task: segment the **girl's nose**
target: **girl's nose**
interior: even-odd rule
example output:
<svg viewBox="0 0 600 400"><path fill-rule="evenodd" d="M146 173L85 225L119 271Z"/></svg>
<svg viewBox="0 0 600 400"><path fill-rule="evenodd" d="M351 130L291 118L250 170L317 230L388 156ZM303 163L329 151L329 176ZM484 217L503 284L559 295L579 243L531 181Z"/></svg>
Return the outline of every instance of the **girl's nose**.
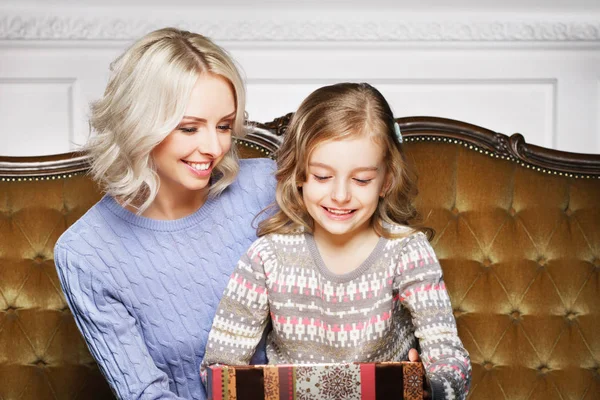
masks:
<svg viewBox="0 0 600 400"><path fill-rule="evenodd" d="M350 191L345 182L341 182L339 181L334 183L334 186L331 195L332 200L342 203L350 200Z"/></svg>

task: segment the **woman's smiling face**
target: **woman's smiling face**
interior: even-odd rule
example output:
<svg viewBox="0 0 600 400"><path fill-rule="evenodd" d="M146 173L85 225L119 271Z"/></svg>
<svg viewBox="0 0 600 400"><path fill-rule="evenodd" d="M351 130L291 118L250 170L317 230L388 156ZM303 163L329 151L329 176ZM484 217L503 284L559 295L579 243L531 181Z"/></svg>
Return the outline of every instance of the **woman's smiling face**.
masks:
<svg viewBox="0 0 600 400"><path fill-rule="evenodd" d="M198 78L192 91L182 120L176 128L153 150L152 155L160 181L159 197L167 192L173 195L187 191L209 190L209 180L215 166L220 162L231 147L231 134L236 111L236 104L233 90L229 82L220 76L209 74L203 74Z"/></svg>

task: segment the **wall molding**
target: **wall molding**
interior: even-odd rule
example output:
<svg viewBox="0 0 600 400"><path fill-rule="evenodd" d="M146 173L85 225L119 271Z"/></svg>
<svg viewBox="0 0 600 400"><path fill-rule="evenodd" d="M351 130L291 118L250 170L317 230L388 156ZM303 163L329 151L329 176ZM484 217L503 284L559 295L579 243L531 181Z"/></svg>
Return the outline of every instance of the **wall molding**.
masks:
<svg viewBox="0 0 600 400"><path fill-rule="evenodd" d="M25 76L17 77L0 76L0 92L3 96L3 103L0 107L0 141L9 140L8 144L3 146L1 154L5 155L22 154L32 148L44 151L55 151L63 145L73 145L75 141L80 123L77 119L78 115L76 108L78 104L77 91L77 77L29 77ZM20 135L28 139L24 141L20 138L11 141L12 135L21 130ZM34 124L35 128L29 129L23 124ZM12 86L13 90L7 89Z"/></svg>
<svg viewBox="0 0 600 400"><path fill-rule="evenodd" d="M97 41L132 40L152 30L167 26L174 26L203 33L217 41L316 42L366 42L370 41L387 42L587 42L600 43L600 19L584 16L575 19L561 20L556 18L519 20L504 19L479 21L466 20L446 20L431 18L427 20L394 21L389 18L382 19L371 13L360 20L317 20L308 16L300 16L296 19L280 20L253 18L216 19L212 17L167 17L142 19L134 17L89 16L90 12L80 12L84 15L35 14L30 12L13 13L9 11L0 16L0 40L59 40L63 41L84 40Z"/></svg>

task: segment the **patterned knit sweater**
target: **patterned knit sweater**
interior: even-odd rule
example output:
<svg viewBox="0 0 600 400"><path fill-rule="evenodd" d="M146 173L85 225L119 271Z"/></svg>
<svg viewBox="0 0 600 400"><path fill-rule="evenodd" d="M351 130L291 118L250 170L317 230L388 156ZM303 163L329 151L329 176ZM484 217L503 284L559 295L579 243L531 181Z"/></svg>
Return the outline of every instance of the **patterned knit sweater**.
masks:
<svg viewBox="0 0 600 400"><path fill-rule="evenodd" d="M381 237L371 255L356 269L342 276L331 273L324 264L312 235L301 233L292 235L271 234L258 239L241 259L228 284L216 314L209 337L203 367L216 363L235 365L247 364L270 317L274 327L267 340L267 354L270 364L400 361L407 359L409 349L418 346L435 399L461 399L466 397L471 377L470 359L457 334L456 325L438 261L426 237L421 233L413 233L404 238L391 240Z"/></svg>
<svg viewBox="0 0 600 400"><path fill-rule="evenodd" d="M122 399L205 399L206 395L198 373L210 327L221 295L238 260L256 238L251 219L274 199L275 180L273 176L275 162L264 160L242 160L239 176L220 196L210 199L196 212L184 218L170 221L159 221L138 216L121 207L112 197L106 196L62 235L55 248L55 262L67 301L92 354L117 396Z"/></svg>

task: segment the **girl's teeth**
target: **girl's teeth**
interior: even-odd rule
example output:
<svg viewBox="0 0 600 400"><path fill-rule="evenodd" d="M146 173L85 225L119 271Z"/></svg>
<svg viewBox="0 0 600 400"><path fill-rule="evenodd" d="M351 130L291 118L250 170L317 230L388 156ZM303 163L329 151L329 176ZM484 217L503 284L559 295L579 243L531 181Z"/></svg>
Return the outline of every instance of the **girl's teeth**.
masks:
<svg viewBox="0 0 600 400"><path fill-rule="evenodd" d="M328 209L330 208L326 209L331 213L338 215L342 215L351 213L353 211L349 210L345 210L347 211L342 210Z"/></svg>

